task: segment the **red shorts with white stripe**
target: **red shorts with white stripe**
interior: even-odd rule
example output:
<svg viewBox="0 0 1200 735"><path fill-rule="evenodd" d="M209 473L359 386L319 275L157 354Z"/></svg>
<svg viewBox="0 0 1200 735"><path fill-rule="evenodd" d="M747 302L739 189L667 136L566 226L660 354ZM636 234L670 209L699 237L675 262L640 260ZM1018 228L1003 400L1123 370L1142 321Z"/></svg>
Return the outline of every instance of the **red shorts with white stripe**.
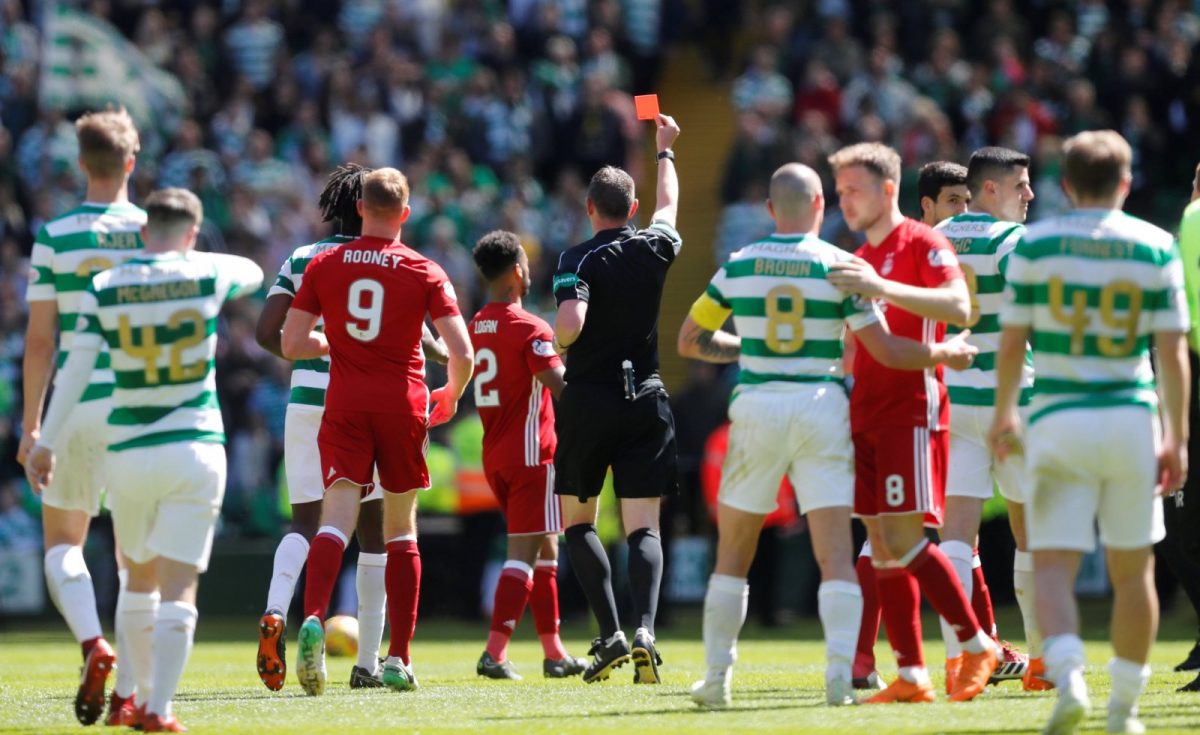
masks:
<svg viewBox="0 0 1200 735"><path fill-rule="evenodd" d="M926 526L937 527L942 526L949 441L949 431L930 431L926 428L886 428L853 435L856 468L854 515L862 517L924 513Z"/></svg>
<svg viewBox="0 0 1200 735"><path fill-rule="evenodd" d="M554 492L554 467L551 462L534 466L514 466L486 473L489 485L506 514L508 535L558 534L562 529L561 507L559 498Z"/></svg>
<svg viewBox="0 0 1200 735"><path fill-rule="evenodd" d="M414 489L428 489L430 482L425 457L428 446L427 421L424 417L401 413L380 413L330 409L324 411L317 439L325 490L340 480L347 480L362 487L364 496L372 490L377 469L379 482L387 493L404 493Z"/></svg>

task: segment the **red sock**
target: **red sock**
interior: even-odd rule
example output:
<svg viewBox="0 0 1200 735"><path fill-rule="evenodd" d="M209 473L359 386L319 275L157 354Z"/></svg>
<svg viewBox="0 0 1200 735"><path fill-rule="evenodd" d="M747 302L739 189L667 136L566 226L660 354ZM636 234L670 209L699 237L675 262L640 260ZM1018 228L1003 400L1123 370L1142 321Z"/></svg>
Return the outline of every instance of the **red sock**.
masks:
<svg viewBox="0 0 1200 735"><path fill-rule="evenodd" d="M542 644L545 659L560 660L569 656L562 643L559 634L559 615L557 573L557 562L543 562L539 561L535 568L530 603L537 633Z"/></svg>
<svg viewBox="0 0 1200 735"><path fill-rule="evenodd" d="M89 654L99 641L103 640L103 636L98 636L81 642L81 646L83 657L86 660Z"/></svg>
<svg viewBox="0 0 1200 735"><path fill-rule="evenodd" d="M975 566L972 571L973 581L973 590L971 604L974 613L983 631L995 639L997 634L994 612L990 595L981 566ZM976 551L976 561L979 553Z"/></svg>
<svg viewBox="0 0 1200 735"><path fill-rule="evenodd" d="M338 577L346 544L344 538L322 529L312 541L306 563L307 577L304 598L304 617L315 615L324 620L334 586Z"/></svg>
<svg viewBox="0 0 1200 735"><path fill-rule="evenodd" d="M863 610L852 673L854 678L865 678L876 670L874 647L878 638L881 616L876 576L871 557L867 556L859 556L855 566L863 598Z"/></svg>
<svg viewBox="0 0 1200 735"><path fill-rule="evenodd" d="M920 591L916 579L903 568L887 567L875 569L883 621L889 642L897 658L897 667L924 667L920 617Z"/></svg>
<svg viewBox="0 0 1200 735"><path fill-rule="evenodd" d="M492 620L486 651L497 661L505 661L508 643L527 605L534 583L528 567L518 562L521 568L506 566L501 575L495 593Z"/></svg>
<svg viewBox="0 0 1200 735"><path fill-rule="evenodd" d="M385 572L385 581L390 629L389 656L398 656L406 665L410 663L410 644L415 631L418 609L421 568L420 553L415 540L395 540L387 543L387 560Z"/></svg>
<svg viewBox="0 0 1200 735"><path fill-rule="evenodd" d="M972 639L981 629L951 563L937 545L923 541L923 547L905 568L919 582L920 590L930 601L935 610L955 629L960 642Z"/></svg>

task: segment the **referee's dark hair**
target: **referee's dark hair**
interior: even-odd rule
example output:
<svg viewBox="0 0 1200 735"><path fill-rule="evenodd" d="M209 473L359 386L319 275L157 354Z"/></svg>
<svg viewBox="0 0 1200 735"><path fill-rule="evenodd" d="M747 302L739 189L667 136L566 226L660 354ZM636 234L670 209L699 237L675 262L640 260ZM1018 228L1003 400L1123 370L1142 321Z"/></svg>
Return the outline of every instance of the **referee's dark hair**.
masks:
<svg viewBox="0 0 1200 735"><path fill-rule="evenodd" d="M934 161L923 165L919 171L917 187L918 191L918 204L927 197L936 202L943 188L950 186L963 185L967 183L968 169L960 164L948 161Z"/></svg>
<svg viewBox="0 0 1200 735"><path fill-rule="evenodd" d="M977 150L971 155L967 169L967 188L974 198L981 192L984 182L988 180L993 180L1018 168L1029 168L1031 161L1030 156L1015 150L1003 147L989 146Z"/></svg>
<svg viewBox="0 0 1200 735"><path fill-rule="evenodd" d="M594 174L589 184L587 196L599 214L606 219L624 221L628 219L635 200L635 186L632 177L622 169L606 165Z"/></svg>
<svg viewBox="0 0 1200 735"><path fill-rule="evenodd" d="M357 211L357 203L362 197L362 178L374 169L354 163L346 163L336 168L330 176L318 200L324 222L336 221L337 225L337 233L347 235L358 235L361 231L362 221Z"/></svg>
<svg viewBox="0 0 1200 735"><path fill-rule="evenodd" d="M474 262L485 280L490 282L510 271L520 261L521 245L517 235L507 230L494 230L481 237L473 249Z"/></svg>

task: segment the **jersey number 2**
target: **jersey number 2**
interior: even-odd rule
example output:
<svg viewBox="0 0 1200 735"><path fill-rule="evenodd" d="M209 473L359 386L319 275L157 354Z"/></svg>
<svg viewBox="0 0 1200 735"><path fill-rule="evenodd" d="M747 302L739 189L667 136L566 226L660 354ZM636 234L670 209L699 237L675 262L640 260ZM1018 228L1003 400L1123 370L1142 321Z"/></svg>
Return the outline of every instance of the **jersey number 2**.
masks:
<svg viewBox="0 0 1200 735"><path fill-rule="evenodd" d="M378 337L381 328L384 293L383 286L376 280L364 278L354 281L349 288L348 304L347 308L349 315L365 324L361 325L347 322L346 329L350 336L362 342L369 342Z"/></svg>
<svg viewBox="0 0 1200 735"><path fill-rule="evenodd" d="M500 405L499 390L485 390L485 385L496 377L498 370L498 362L493 351L484 347L475 353L476 372L475 377L475 401L476 407L496 407Z"/></svg>

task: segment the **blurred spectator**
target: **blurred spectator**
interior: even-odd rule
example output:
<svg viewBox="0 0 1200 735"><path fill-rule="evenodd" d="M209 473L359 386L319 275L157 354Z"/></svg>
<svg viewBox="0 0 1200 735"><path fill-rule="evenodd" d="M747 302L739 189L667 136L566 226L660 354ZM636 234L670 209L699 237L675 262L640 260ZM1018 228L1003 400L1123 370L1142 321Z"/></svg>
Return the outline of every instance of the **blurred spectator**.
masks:
<svg viewBox="0 0 1200 735"><path fill-rule="evenodd" d="M769 118L779 117L792 107L793 94L792 87L787 78L778 72L779 62L779 51L771 46L763 45L755 49L746 72L736 79L733 84L731 97L735 109L740 112L753 110Z"/></svg>
<svg viewBox="0 0 1200 735"><path fill-rule="evenodd" d="M284 40L283 28L267 16L268 4L263 0L247 0L241 18L225 31L223 40L236 71L243 76L258 90L265 89L275 76L276 57Z"/></svg>

